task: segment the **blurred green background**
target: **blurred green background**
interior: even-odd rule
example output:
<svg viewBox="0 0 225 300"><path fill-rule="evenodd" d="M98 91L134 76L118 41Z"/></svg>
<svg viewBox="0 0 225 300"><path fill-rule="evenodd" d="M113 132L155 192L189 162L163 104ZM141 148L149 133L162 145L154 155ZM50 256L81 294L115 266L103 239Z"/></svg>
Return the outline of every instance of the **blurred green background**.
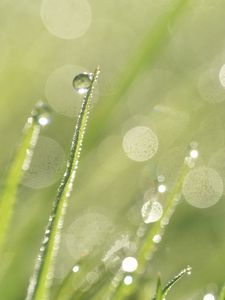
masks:
<svg viewBox="0 0 225 300"><path fill-rule="evenodd" d="M57 12L60 1L56 1L56 9L49 12L41 1L16 1L0 0L0 156L1 178L2 182L18 145L26 118L38 100L49 102L53 109L51 124L42 130L41 135L50 138L60 145L59 156L53 154L46 143L41 146L39 156L35 156L40 175L32 178L33 186L21 185L14 217L8 240L8 251L2 260L8 262L0 275L0 300L24 300L29 277L32 273L34 261L48 217L69 148L75 122L75 118L80 101L77 95L71 97L67 80L73 80L73 68L78 71L93 70L98 65L102 66L95 104L92 111L74 190L70 203L63 233L62 246L57 263L55 285L59 283L81 253L90 250L95 263L113 242L122 236L132 236L141 220L140 209L145 191L149 189L159 173L174 174L179 170L177 160L184 157L189 144L194 140L199 143L199 165L208 167L214 154L225 149L225 90L218 75L225 62L225 4L223 0L176 1L172 0L142 0L88 1L73 1L82 18L74 18L72 28L78 28L74 39L62 38L51 33L43 20L54 18L54 13L65 16L62 21L67 19L67 9ZM190 206L183 198L172 219L157 252L149 265L149 283L154 284L159 271L164 283L189 263L193 269L192 276L179 283L167 299L202 299L207 292L217 293L225 278L224 197L215 205L204 210ZM153 158L145 162L136 162L129 159L122 150L123 135L134 126L149 126L157 135L159 142L158 152ZM225 181L225 163L221 154L218 163L218 172ZM51 76L59 69L66 71L51 83ZM173 180L168 181L168 190L173 185ZM64 115L60 113L65 105L67 109ZM183 3L177 10L177 3ZM79 34L79 28L85 32ZM61 35L67 34L62 30Z"/></svg>

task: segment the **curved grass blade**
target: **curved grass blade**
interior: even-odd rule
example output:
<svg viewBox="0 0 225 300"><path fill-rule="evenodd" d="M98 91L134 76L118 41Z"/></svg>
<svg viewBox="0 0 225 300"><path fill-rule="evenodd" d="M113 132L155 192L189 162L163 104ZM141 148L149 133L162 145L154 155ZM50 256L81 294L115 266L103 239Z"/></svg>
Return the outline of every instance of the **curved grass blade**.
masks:
<svg viewBox="0 0 225 300"><path fill-rule="evenodd" d="M184 269L171 280L170 280L162 290L161 286L160 279L159 277L158 281L156 295L152 300L164 300L168 293L171 289L177 282L179 280L185 275L190 275L191 273L191 268L190 266L186 266L188 267Z"/></svg>
<svg viewBox="0 0 225 300"><path fill-rule="evenodd" d="M60 240L60 236L67 204L68 200L72 191L73 186L79 159L84 136L86 129L95 82L96 82L100 71L98 67L94 73L91 86L84 98L82 104L75 129L66 169L64 174L55 200L53 204L53 208L51 213L49 219L40 250L35 266L35 269L28 288L26 300L45 300L49 298L49 291L52 281L54 266L54 260L57 254Z"/></svg>
<svg viewBox="0 0 225 300"><path fill-rule="evenodd" d="M25 126L22 140L21 144L18 149L17 152L6 177L4 187L0 197L0 252L1 252L5 242L7 235L8 230L13 213L14 205L16 200L16 196L19 185L20 184L24 174L29 168L35 146L37 142L39 135L41 126L37 121L36 123L35 117L32 116L28 118Z"/></svg>
<svg viewBox="0 0 225 300"><path fill-rule="evenodd" d="M225 283L222 289L218 300L225 300Z"/></svg>

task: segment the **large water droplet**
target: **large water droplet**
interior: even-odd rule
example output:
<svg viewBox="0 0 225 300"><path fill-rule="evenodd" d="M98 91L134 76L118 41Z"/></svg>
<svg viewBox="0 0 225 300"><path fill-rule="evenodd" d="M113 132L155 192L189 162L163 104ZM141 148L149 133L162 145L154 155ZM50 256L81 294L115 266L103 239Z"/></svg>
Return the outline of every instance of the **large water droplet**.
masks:
<svg viewBox="0 0 225 300"><path fill-rule="evenodd" d="M161 204L157 201L153 199L147 201L143 206L141 211L143 219L146 224L155 222L159 220L162 216L163 212L163 208Z"/></svg>
<svg viewBox="0 0 225 300"><path fill-rule="evenodd" d="M41 101L39 101L36 105L34 111L33 109L32 115L35 121L40 125L44 127L45 126L49 124L51 117L51 111L48 105L44 103Z"/></svg>
<svg viewBox="0 0 225 300"><path fill-rule="evenodd" d="M93 78L93 74L91 73L83 72L85 73L81 73L75 76L73 80L73 86L76 91L80 94L84 94L87 93L91 86Z"/></svg>

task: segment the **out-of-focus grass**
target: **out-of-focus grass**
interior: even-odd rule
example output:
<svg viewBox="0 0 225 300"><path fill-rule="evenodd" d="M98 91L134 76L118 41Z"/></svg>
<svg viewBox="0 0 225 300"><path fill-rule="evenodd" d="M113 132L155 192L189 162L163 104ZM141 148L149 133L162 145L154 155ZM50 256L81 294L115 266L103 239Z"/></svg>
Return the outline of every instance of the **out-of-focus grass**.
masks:
<svg viewBox="0 0 225 300"><path fill-rule="evenodd" d="M73 41L64 41L51 36L42 25L39 14L40 1L29 2L1 1L0 8L1 25L0 34L1 47L0 66L0 85L1 89L0 112L0 132L1 136L0 151L0 165L2 170L7 169L20 136L24 120L37 100L44 97L45 82L53 70L67 64L83 65L88 70L101 63L102 71L101 85L99 90L100 100L95 106L85 147L80 167L80 173L65 225L63 243L57 268L58 275L64 265L69 269L74 262L65 240L71 224L85 213L97 212L107 217L113 225L112 239L120 234L131 233L136 229L135 219L140 215L132 203L142 198L152 179L156 176L158 164L166 157L165 164L166 168L173 168L169 162L174 160L173 147L186 147L192 139L198 140L204 164L208 164L211 155L225 146L224 131L224 102L217 104L209 104L203 100L197 89L198 77L209 68L219 68L224 62L224 30L225 5L222 0L216 1L187 1L187 5L176 22L167 24L165 39L159 52L156 51L150 65L147 58L143 60L143 69L121 97L113 98L113 92L118 89L118 79L123 83L127 78L124 72L128 63L132 69L132 58L148 33L153 31L164 13L169 10L176 1L118 1L108 2L99 0L91 3L93 18L90 30L82 37ZM224 277L224 198L217 205L205 210L199 210L191 207L183 201L178 207L155 257L149 268L149 280L155 280L157 272L161 270L163 282L171 278L174 271L181 268L188 263L194 268L191 279L186 281L185 288L181 284L176 286L168 299L187 299L195 296L198 300L207 291L223 285ZM7 271L1 275L0 298L7 300L24 299L29 276L32 272L33 263L50 209L52 196L58 184L38 191L21 186L18 197L17 213L11 230L8 248L13 258ZM140 124L150 126L155 130L159 139L160 147L157 156L148 162L139 164L128 160L123 153L121 145L123 135L129 128ZM61 144L67 152L74 121L54 113L51 126L45 129L43 135L51 137ZM157 109L157 105L172 108L177 114L176 120L164 111ZM102 249L107 248L104 242L93 250L94 260L98 261ZM102 122L97 116L103 115L110 99L110 110L111 116ZM98 26L103 19L111 22L112 26ZM188 122L183 118L185 113L188 117ZM56 286L62 279L56 278Z"/></svg>

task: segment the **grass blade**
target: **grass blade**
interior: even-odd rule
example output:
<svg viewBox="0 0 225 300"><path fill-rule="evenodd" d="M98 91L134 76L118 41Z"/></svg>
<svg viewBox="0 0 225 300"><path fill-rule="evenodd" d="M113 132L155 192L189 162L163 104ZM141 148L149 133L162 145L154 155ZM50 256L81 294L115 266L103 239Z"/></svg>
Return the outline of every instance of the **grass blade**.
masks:
<svg viewBox="0 0 225 300"><path fill-rule="evenodd" d="M158 278L157 285L156 293L156 297L155 300L162 300L163 298L163 292L161 284L161 280L159 276Z"/></svg>
<svg viewBox="0 0 225 300"><path fill-rule="evenodd" d="M171 280L170 280L162 290L161 286L161 283L160 278L158 279L156 295L152 300L164 300L168 293L171 289L177 282L179 280L186 274L189 275L191 274L191 268L190 266L186 266L188 267L184 269Z"/></svg>
<svg viewBox="0 0 225 300"><path fill-rule="evenodd" d="M17 191L23 177L24 173L28 170L32 157L33 151L37 142L39 136L40 130L41 125L37 122L33 116L29 117L24 128L23 138L21 144L18 149L14 159L7 175L2 193L0 197L0 252L1 252L5 242L7 235L8 230L13 213L14 206L15 204Z"/></svg>
<svg viewBox="0 0 225 300"><path fill-rule="evenodd" d="M44 300L49 298L49 289L51 285L53 275L54 259L56 256L60 240L60 235L66 210L67 202L72 190L77 168L84 136L88 119L94 86L99 74L99 68L97 68L93 76L91 86L84 98L78 118L73 137L70 151L70 155L67 164L66 170L63 177L55 200L53 206L52 212L51 212L38 257L35 265L35 269L29 285L26 300Z"/></svg>

